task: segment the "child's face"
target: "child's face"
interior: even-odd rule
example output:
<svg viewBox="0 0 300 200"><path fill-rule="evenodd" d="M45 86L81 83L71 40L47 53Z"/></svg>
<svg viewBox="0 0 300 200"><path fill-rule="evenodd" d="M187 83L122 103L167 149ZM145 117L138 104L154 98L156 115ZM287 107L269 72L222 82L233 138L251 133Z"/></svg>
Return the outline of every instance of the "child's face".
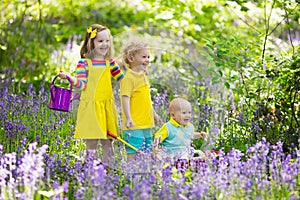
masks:
<svg viewBox="0 0 300 200"><path fill-rule="evenodd" d="M139 50L129 59L129 63L130 67L136 71L144 71L149 64L150 62L150 50L147 48Z"/></svg>
<svg viewBox="0 0 300 200"><path fill-rule="evenodd" d="M96 55L101 58L101 56L103 60L106 54L107 54L109 50L111 45L110 46L110 41L111 39L109 34L107 30L102 30L104 31L97 32L97 35L95 39L93 40L95 49L94 50L95 55Z"/></svg>
<svg viewBox="0 0 300 200"><path fill-rule="evenodd" d="M178 123L183 126L187 126L190 121L192 116L192 111L191 104L186 102L180 102L179 109L175 110L172 112L171 113L172 118Z"/></svg>

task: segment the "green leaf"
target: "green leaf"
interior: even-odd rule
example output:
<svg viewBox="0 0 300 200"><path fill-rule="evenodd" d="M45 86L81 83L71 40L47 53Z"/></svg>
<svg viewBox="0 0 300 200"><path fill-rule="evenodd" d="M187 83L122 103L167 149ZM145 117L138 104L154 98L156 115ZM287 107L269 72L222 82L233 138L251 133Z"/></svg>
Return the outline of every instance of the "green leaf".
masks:
<svg viewBox="0 0 300 200"><path fill-rule="evenodd" d="M223 72L220 70L218 70L220 76L222 77L223 76Z"/></svg>
<svg viewBox="0 0 300 200"><path fill-rule="evenodd" d="M224 84L227 89L230 89L230 84L227 82L224 83Z"/></svg>

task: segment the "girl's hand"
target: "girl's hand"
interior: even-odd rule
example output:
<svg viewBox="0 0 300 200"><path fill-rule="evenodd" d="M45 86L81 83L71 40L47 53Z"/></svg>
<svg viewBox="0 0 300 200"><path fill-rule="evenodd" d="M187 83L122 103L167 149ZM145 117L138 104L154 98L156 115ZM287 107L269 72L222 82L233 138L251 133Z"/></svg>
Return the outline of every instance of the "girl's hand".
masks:
<svg viewBox="0 0 300 200"><path fill-rule="evenodd" d="M60 71L58 75L61 79L67 79L67 76L69 76L68 73L64 72L65 71Z"/></svg>

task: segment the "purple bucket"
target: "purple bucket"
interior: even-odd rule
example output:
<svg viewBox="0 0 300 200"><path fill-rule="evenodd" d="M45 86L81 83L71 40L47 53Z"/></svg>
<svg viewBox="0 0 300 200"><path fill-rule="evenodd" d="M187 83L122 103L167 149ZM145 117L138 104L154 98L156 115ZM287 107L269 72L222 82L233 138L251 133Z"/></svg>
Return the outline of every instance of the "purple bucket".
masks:
<svg viewBox="0 0 300 200"><path fill-rule="evenodd" d="M70 89L62 88L59 87L54 84L55 81L58 76L58 74L53 80L51 85L50 88L50 103L48 107L49 108L55 110L68 112L69 110L71 100L72 90L72 83L71 79L67 76L67 78L70 84Z"/></svg>

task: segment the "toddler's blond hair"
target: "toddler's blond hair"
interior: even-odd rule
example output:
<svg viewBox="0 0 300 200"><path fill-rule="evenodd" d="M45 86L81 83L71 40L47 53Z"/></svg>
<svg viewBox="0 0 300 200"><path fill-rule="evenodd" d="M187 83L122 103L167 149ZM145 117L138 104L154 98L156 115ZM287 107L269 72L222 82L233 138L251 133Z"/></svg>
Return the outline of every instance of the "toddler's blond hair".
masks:
<svg viewBox="0 0 300 200"><path fill-rule="evenodd" d="M142 49L149 48L149 45L146 43L140 40L135 40L137 41L132 41L124 45L122 49L122 52L119 58L119 66L123 67L126 71L128 65L129 69L130 68L129 63L128 57L129 58L135 55L138 51Z"/></svg>

